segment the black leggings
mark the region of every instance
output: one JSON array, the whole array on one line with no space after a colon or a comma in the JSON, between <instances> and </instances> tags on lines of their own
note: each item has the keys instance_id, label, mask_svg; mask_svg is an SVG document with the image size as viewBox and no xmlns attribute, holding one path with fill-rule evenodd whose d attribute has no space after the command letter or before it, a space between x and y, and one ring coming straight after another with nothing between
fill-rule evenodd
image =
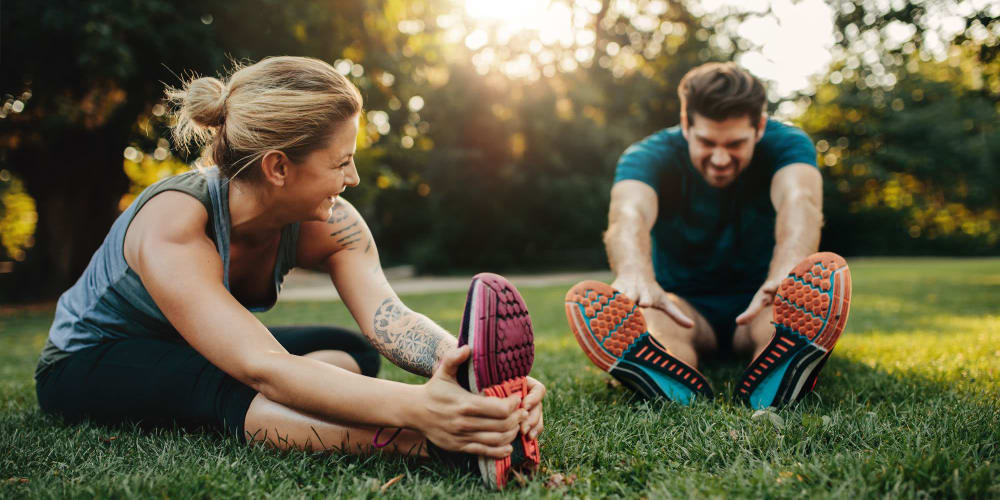
<instances>
[{"instance_id":1,"label":"black leggings","mask_svg":"<svg viewBox=\"0 0 1000 500\"><path fill-rule=\"evenodd\" d=\"M244 420L250 404L257 392L217 368L185 342L143 338L110 341L78 351L54 364L40 374L35 382L40 407L45 412L62 416L67 422L76 422L86 418L101 424L117 424L125 422L138 422L148 426L179 424L187 428L210 428L231 434L245 441ZM376 376L380 366L380 356L364 337L350 330L325 326L269 327L279 343L291 354L302 355L321 350L342 350L353 358L366 376Z\"/></svg>"}]
</instances>

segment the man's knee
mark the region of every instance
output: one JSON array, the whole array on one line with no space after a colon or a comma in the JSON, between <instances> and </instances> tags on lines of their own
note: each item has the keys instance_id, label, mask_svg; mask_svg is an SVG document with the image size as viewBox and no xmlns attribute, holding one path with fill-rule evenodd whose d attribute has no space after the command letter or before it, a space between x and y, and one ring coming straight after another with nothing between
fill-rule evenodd
<instances>
[{"instance_id":1,"label":"man's knee","mask_svg":"<svg viewBox=\"0 0 1000 500\"><path fill-rule=\"evenodd\" d=\"M733 345L734 350L741 353L745 353L754 354L763 350L773 337L774 332L774 328L771 322L772 314L772 306L768 306L761 310L748 325L742 325L736 329L734 334Z\"/></svg>"}]
</instances>

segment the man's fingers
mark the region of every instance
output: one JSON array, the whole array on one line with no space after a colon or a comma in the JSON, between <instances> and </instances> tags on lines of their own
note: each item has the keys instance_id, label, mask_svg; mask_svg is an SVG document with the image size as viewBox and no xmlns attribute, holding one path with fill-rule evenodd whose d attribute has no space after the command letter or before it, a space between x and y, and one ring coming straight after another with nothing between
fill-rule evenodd
<instances>
[{"instance_id":1,"label":"man's fingers","mask_svg":"<svg viewBox=\"0 0 1000 500\"><path fill-rule=\"evenodd\" d=\"M691 328L694 326L694 322L682 312L678 306L665 295L660 304L659 309L663 310L670 317L679 325L686 328Z\"/></svg>"},{"instance_id":2,"label":"man's fingers","mask_svg":"<svg viewBox=\"0 0 1000 500\"><path fill-rule=\"evenodd\" d=\"M743 312L735 319L735 322L740 325L748 324L756 315L759 311L759 307L756 307L756 302L754 302Z\"/></svg>"},{"instance_id":3,"label":"man's fingers","mask_svg":"<svg viewBox=\"0 0 1000 500\"><path fill-rule=\"evenodd\" d=\"M760 313L763 308L770 304L771 300L769 295L760 293L754 297L747 309L736 318L735 323L742 325L750 323L756 315Z\"/></svg>"},{"instance_id":4,"label":"man's fingers","mask_svg":"<svg viewBox=\"0 0 1000 500\"><path fill-rule=\"evenodd\" d=\"M642 291L637 294L637 298L634 300L639 307L646 308L653 306L653 302L651 299L651 294L647 291Z\"/></svg>"},{"instance_id":5,"label":"man's fingers","mask_svg":"<svg viewBox=\"0 0 1000 500\"><path fill-rule=\"evenodd\" d=\"M611 287L618 291L634 302L638 302L639 294L632 281L625 281L618 279L611 284Z\"/></svg>"}]
</instances>

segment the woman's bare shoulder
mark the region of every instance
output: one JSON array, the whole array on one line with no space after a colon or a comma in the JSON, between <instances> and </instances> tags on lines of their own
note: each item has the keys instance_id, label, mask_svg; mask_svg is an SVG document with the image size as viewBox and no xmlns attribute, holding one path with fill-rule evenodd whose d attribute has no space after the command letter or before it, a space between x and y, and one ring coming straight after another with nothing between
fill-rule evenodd
<instances>
[{"instance_id":1,"label":"woman's bare shoulder","mask_svg":"<svg viewBox=\"0 0 1000 500\"><path fill-rule=\"evenodd\" d=\"M155 253L160 243L200 243L208 238L205 231L208 220L207 208L196 198L183 192L170 190L160 193L148 200L138 211L130 223L125 235L124 250L126 261L132 266L141 253Z\"/></svg>"}]
</instances>

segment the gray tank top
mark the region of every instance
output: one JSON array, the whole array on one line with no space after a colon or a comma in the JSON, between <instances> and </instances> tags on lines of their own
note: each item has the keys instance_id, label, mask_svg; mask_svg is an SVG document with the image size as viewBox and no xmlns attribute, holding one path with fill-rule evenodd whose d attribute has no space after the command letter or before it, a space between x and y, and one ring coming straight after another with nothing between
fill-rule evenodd
<instances>
[{"instance_id":1,"label":"gray tank top","mask_svg":"<svg viewBox=\"0 0 1000 500\"><path fill-rule=\"evenodd\" d=\"M230 223L228 196L228 180L220 179L217 167L200 171L195 170L162 180L146 188L129 207L117 218L105 240L93 256L80 279L59 298L52 326L36 370L36 377L54 363L76 351L110 340L139 337L181 340L179 332L169 323L143 285L139 277L127 264L124 257L124 238L131 221L144 204L159 193L172 190L185 193L199 200L205 207L209 216L206 232L214 242L224 265L223 284L229 291ZM299 223L283 226L273 276L275 293L268 303L247 307L252 311L263 311L273 307L285 275L294 267Z\"/></svg>"}]
</instances>

